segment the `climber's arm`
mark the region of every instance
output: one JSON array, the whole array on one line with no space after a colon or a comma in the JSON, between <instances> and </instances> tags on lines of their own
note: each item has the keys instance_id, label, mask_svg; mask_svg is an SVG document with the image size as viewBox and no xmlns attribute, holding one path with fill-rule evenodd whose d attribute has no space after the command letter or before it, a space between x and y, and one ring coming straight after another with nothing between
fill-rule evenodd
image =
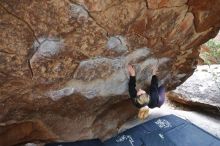
<instances>
[{"instance_id":1,"label":"climber's arm","mask_svg":"<svg viewBox=\"0 0 220 146\"><path fill-rule=\"evenodd\" d=\"M130 76L129 85L129 93L131 98L135 98L137 96L137 92L135 88L136 86L136 80L135 76Z\"/></svg>"},{"instance_id":2,"label":"climber's arm","mask_svg":"<svg viewBox=\"0 0 220 146\"><path fill-rule=\"evenodd\" d=\"M158 86L158 79L156 75L153 75L151 81L151 88L156 88L157 90Z\"/></svg>"},{"instance_id":3,"label":"climber's arm","mask_svg":"<svg viewBox=\"0 0 220 146\"><path fill-rule=\"evenodd\" d=\"M133 66L132 65L128 65L128 71L130 76L129 85L129 93L131 98L135 98L137 96L137 92L135 88L136 86L136 85L135 70Z\"/></svg>"},{"instance_id":4,"label":"climber's arm","mask_svg":"<svg viewBox=\"0 0 220 146\"><path fill-rule=\"evenodd\" d=\"M157 90L158 86L158 79L156 75L158 74L158 65L154 65L152 69L153 69L153 74L152 72L153 75L151 81L151 88L156 88Z\"/></svg>"}]
</instances>

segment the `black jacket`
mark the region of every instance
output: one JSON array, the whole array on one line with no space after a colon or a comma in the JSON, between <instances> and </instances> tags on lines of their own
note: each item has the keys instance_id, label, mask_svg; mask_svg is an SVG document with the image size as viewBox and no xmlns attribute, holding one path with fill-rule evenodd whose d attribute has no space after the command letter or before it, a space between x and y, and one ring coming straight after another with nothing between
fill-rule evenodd
<instances>
[{"instance_id":1,"label":"black jacket","mask_svg":"<svg viewBox=\"0 0 220 146\"><path fill-rule=\"evenodd\" d=\"M129 93L133 103L137 108L139 108L143 107L147 105L150 107L148 108L153 108L158 107L159 98L158 91L158 80L156 75L153 75L151 81L150 89L149 91L150 99L149 104L145 103L147 104L140 105L137 101L136 99L138 98L137 94L137 90L135 89L136 85L136 80L135 76L130 76L129 85Z\"/></svg>"}]
</instances>

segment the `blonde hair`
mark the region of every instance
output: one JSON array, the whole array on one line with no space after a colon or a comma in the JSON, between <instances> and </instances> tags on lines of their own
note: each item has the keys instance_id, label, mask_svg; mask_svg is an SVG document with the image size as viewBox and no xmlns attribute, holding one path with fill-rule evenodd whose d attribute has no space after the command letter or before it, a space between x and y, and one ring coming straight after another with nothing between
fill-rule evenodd
<instances>
[{"instance_id":1,"label":"blonde hair","mask_svg":"<svg viewBox=\"0 0 220 146\"><path fill-rule=\"evenodd\" d=\"M140 105L147 104L148 104L150 99L148 94L145 93L145 94L140 95L137 99L137 101Z\"/></svg>"},{"instance_id":2,"label":"blonde hair","mask_svg":"<svg viewBox=\"0 0 220 146\"><path fill-rule=\"evenodd\" d=\"M142 120L143 120L149 116L149 107L147 106L140 108L138 115L138 118Z\"/></svg>"}]
</instances>

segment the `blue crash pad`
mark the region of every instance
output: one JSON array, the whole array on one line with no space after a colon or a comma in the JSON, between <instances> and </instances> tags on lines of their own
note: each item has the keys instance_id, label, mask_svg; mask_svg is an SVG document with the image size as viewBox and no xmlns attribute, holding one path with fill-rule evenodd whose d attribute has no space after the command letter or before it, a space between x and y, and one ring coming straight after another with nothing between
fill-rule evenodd
<instances>
[{"instance_id":1,"label":"blue crash pad","mask_svg":"<svg viewBox=\"0 0 220 146\"><path fill-rule=\"evenodd\" d=\"M208 133L202 129L191 123L176 116L172 115L168 115L148 121L140 125L136 126L121 133L116 136L109 139L102 143L97 139L93 141L91 140L87 140L78 142L68 143L62 143L62 145L59 145L56 143L45 145L48 146L220 146L220 139Z\"/></svg>"},{"instance_id":2,"label":"blue crash pad","mask_svg":"<svg viewBox=\"0 0 220 146\"><path fill-rule=\"evenodd\" d=\"M190 122L189 122L178 117L173 115L170 115L162 117L151 120L131 129L125 131L125 132L121 133L114 137L104 142L105 146L220 146L220 139L208 133ZM145 134L137 132L135 132L140 130L138 129L142 129L143 130Z\"/></svg>"},{"instance_id":3,"label":"blue crash pad","mask_svg":"<svg viewBox=\"0 0 220 146\"><path fill-rule=\"evenodd\" d=\"M65 142L53 143L49 143L44 146L104 146L102 142L98 139L93 139L91 140L87 140L72 142Z\"/></svg>"}]
</instances>

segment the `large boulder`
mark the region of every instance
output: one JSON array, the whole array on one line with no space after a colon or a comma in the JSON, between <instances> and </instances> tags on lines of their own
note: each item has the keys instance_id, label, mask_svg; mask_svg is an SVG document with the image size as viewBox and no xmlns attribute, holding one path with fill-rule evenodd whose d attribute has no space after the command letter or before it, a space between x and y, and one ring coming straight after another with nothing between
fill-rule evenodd
<instances>
[{"instance_id":1,"label":"large boulder","mask_svg":"<svg viewBox=\"0 0 220 146\"><path fill-rule=\"evenodd\" d=\"M147 0L66 0L59 1L49 0L26 0L22 1L12 0L0 0L0 120L1 124L30 121L41 121L41 125L51 137L45 138L28 135L24 135L26 139L18 140L19 143L35 140L55 139L62 140L75 140L99 137L100 138L107 138L117 131L118 127L136 114L137 109L129 102L127 90L128 76L126 67L129 62L136 66L138 86L147 88L151 79L153 65L158 64L160 73L159 78L162 83L166 85L167 89L172 89L179 85L191 75L197 63L199 45L216 35L220 26L220 18L216 17L220 13L219 0L205 0L201 1L193 0L165 0L161 1ZM16 143L9 140L7 145ZM1 126L0 131L7 129ZM16 134L11 134L17 138ZM15 132L18 134L23 132Z\"/></svg>"},{"instance_id":2,"label":"large boulder","mask_svg":"<svg viewBox=\"0 0 220 146\"><path fill-rule=\"evenodd\" d=\"M214 112L219 115L220 109L220 65L209 65L211 66L205 65L201 65L203 66L197 66L197 68L191 77L188 78L183 84L179 86L174 90L167 93L167 97L170 99L192 107L197 107L197 109Z\"/></svg>"}]
</instances>

